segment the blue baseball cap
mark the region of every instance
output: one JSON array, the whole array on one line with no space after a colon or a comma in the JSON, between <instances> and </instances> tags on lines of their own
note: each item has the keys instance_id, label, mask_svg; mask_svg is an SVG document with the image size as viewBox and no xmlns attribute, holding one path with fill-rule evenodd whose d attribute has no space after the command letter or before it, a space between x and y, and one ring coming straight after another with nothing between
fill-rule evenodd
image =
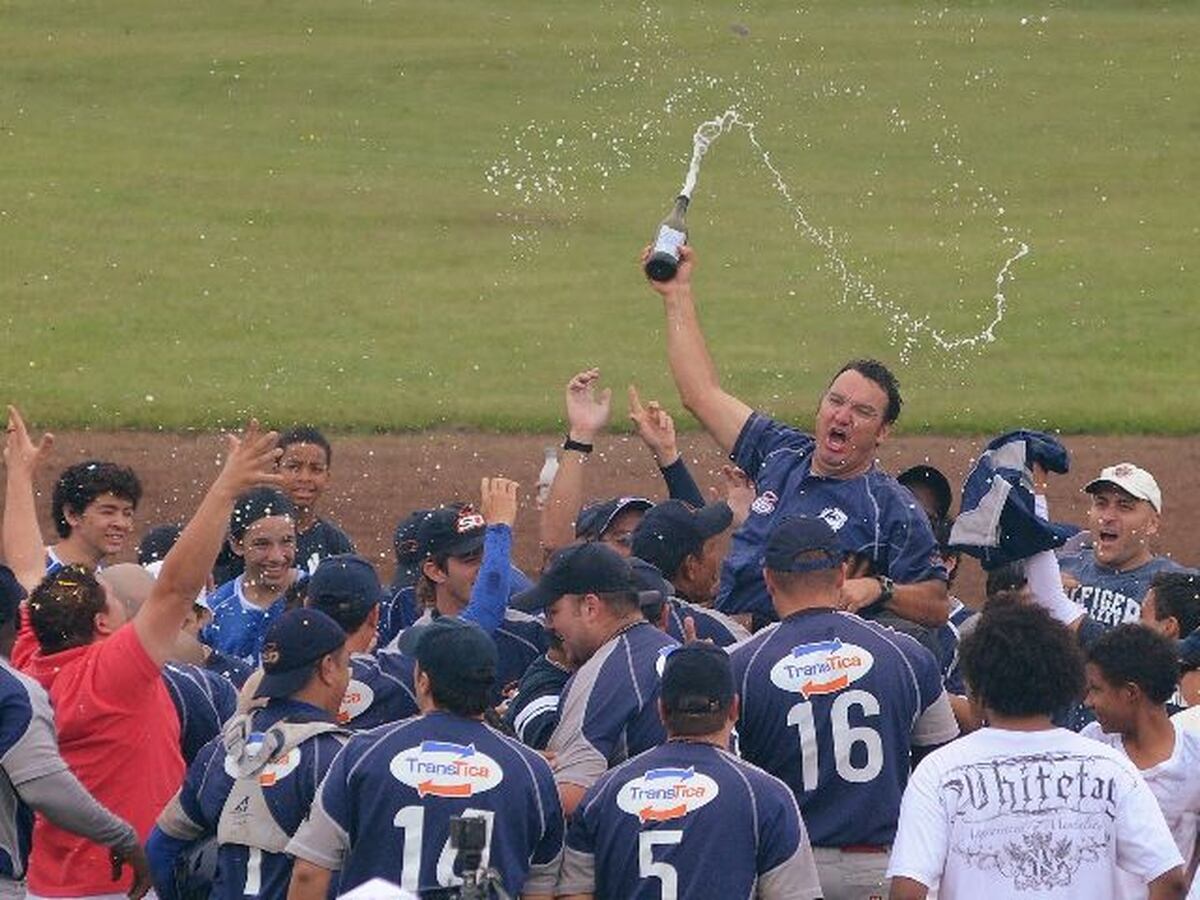
<instances>
[{"instance_id":1,"label":"blue baseball cap","mask_svg":"<svg viewBox=\"0 0 1200 900\"><path fill-rule=\"evenodd\" d=\"M613 520L624 511L629 510L645 511L651 509L654 505L653 501L643 497L626 496L590 503L581 510L576 520L576 538L590 540L599 540L612 524Z\"/></svg>"},{"instance_id":2,"label":"blue baseball cap","mask_svg":"<svg viewBox=\"0 0 1200 900\"><path fill-rule=\"evenodd\" d=\"M520 611L533 612L549 607L562 596L569 594L575 595L625 592L639 594L639 586L629 561L610 547L598 542L588 542L564 547L553 554L536 585L512 598L510 606Z\"/></svg>"},{"instance_id":3,"label":"blue baseball cap","mask_svg":"<svg viewBox=\"0 0 1200 900\"><path fill-rule=\"evenodd\" d=\"M397 650L413 658L436 685L447 687L459 685L466 687L493 686L496 680L499 661L495 643L478 625L452 616L440 616L427 622L409 627L398 637Z\"/></svg>"},{"instance_id":4,"label":"blue baseball cap","mask_svg":"<svg viewBox=\"0 0 1200 900\"><path fill-rule=\"evenodd\" d=\"M472 555L483 548L486 529L486 522L483 516L469 504L451 504L428 511L419 521L416 531L416 538L421 559L428 557L463 557Z\"/></svg>"},{"instance_id":5,"label":"blue baseball cap","mask_svg":"<svg viewBox=\"0 0 1200 900\"><path fill-rule=\"evenodd\" d=\"M668 579L676 574L686 557L699 552L706 541L727 529L732 523L733 513L728 504L723 501L695 509L680 500L672 499L658 504L646 512L633 534L631 550L633 555L654 564Z\"/></svg>"},{"instance_id":6,"label":"blue baseball cap","mask_svg":"<svg viewBox=\"0 0 1200 900\"><path fill-rule=\"evenodd\" d=\"M340 554L324 558L307 581L306 593L309 607L321 610L336 619L345 617L352 618L369 613L370 609L382 602L385 596L376 571L368 560L356 554Z\"/></svg>"},{"instance_id":7,"label":"blue baseball cap","mask_svg":"<svg viewBox=\"0 0 1200 900\"><path fill-rule=\"evenodd\" d=\"M690 714L705 714L729 709L735 695L735 683L730 658L726 650L709 643L697 642L675 648L667 655L660 684L660 697L667 712Z\"/></svg>"},{"instance_id":8,"label":"blue baseball cap","mask_svg":"<svg viewBox=\"0 0 1200 900\"><path fill-rule=\"evenodd\" d=\"M838 542L836 534L826 521L818 517L792 516L785 518L772 529L768 536L765 549L765 567L771 571L800 573L832 568L841 564L844 554Z\"/></svg>"},{"instance_id":9,"label":"blue baseball cap","mask_svg":"<svg viewBox=\"0 0 1200 900\"><path fill-rule=\"evenodd\" d=\"M397 568L393 581L393 587L397 589L414 585L417 581L420 573L420 567L423 556L418 536L418 532L421 522L429 515L430 510L418 509L399 521L394 532L393 545Z\"/></svg>"},{"instance_id":10,"label":"blue baseball cap","mask_svg":"<svg viewBox=\"0 0 1200 900\"><path fill-rule=\"evenodd\" d=\"M336 651L345 644L346 636L342 628L329 616L317 609L297 608L283 613L268 627L261 657L264 675L255 693L256 697L280 698L289 697L304 687L312 676L315 664L325 656Z\"/></svg>"}]
</instances>

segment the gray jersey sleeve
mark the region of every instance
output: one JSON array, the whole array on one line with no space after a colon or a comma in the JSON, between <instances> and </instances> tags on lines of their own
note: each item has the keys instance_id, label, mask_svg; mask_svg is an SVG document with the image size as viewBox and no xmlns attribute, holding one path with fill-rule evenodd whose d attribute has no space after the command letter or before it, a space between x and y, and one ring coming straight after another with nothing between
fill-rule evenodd
<instances>
[{"instance_id":1,"label":"gray jersey sleeve","mask_svg":"<svg viewBox=\"0 0 1200 900\"><path fill-rule=\"evenodd\" d=\"M593 894L595 890L595 861L592 853L567 846L562 857L562 866L559 875L556 896L583 894Z\"/></svg>"},{"instance_id":2,"label":"gray jersey sleeve","mask_svg":"<svg viewBox=\"0 0 1200 900\"><path fill-rule=\"evenodd\" d=\"M912 744L919 747L936 746L953 740L959 733L959 728L947 693L943 690L939 697L920 715L913 729Z\"/></svg>"},{"instance_id":3,"label":"gray jersey sleeve","mask_svg":"<svg viewBox=\"0 0 1200 900\"><path fill-rule=\"evenodd\" d=\"M124 851L129 850L141 843L133 827L98 803L70 771L65 769L21 783L18 791L24 801L57 826L101 845Z\"/></svg>"},{"instance_id":4,"label":"gray jersey sleeve","mask_svg":"<svg viewBox=\"0 0 1200 900\"><path fill-rule=\"evenodd\" d=\"M312 805L309 817L302 823L287 845L286 853L332 871L340 870L349 848L349 838L347 832L336 823L321 804L324 785Z\"/></svg>"},{"instance_id":5,"label":"gray jersey sleeve","mask_svg":"<svg viewBox=\"0 0 1200 900\"><path fill-rule=\"evenodd\" d=\"M40 686L23 676L18 676L25 688L30 706L30 717L24 731L0 757L0 763L12 784L17 787L24 783L68 768L58 749L53 713L48 696ZM13 687L20 698L20 687Z\"/></svg>"},{"instance_id":6,"label":"gray jersey sleeve","mask_svg":"<svg viewBox=\"0 0 1200 900\"><path fill-rule=\"evenodd\" d=\"M189 841L197 839L205 834L205 828L200 824L193 821L184 810L180 800L180 793L178 790L171 800L159 815L156 824L165 834L176 839Z\"/></svg>"},{"instance_id":7,"label":"gray jersey sleeve","mask_svg":"<svg viewBox=\"0 0 1200 900\"><path fill-rule=\"evenodd\" d=\"M602 654L598 653L578 671L560 702L558 723L550 739L547 749L555 754L553 769L556 782L589 787L608 769L608 758L591 741L585 731L589 705L597 688L597 682L603 663Z\"/></svg>"},{"instance_id":8,"label":"gray jersey sleeve","mask_svg":"<svg viewBox=\"0 0 1200 900\"><path fill-rule=\"evenodd\" d=\"M760 900L814 900L823 896L813 853L806 833L793 855L779 865L759 877L756 896Z\"/></svg>"}]
</instances>

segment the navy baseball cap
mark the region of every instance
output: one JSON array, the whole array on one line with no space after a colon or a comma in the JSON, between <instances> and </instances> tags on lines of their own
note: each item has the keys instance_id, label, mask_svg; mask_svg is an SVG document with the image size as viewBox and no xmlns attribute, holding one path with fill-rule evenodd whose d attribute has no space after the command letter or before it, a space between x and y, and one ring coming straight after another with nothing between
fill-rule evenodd
<instances>
[{"instance_id":1,"label":"navy baseball cap","mask_svg":"<svg viewBox=\"0 0 1200 900\"><path fill-rule=\"evenodd\" d=\"M308 580L306 590L309 607L318 609L336 619L344 617L351 618L366 614L384 599L384 593L375 569L368 560L356 554L341 554L323 558Z\"/></svg>"},{"instance_id":2,"label":"navy baseball cap","mask_svg":"<svg viewBox=\"0 0 1200 900\"><path fill-rule=\"evenodd\" d=\"M177 541L182 531L182 526L175 524L166 524L154 527L144 535L137 548L137 561L139 565L145 566L151 563L165 559L167 554Z\"/></svg>"},{"instance_id":3,"label":"navy baseball cap","mask_svg":"<svg viewBox=\"0 0 1200 900\"><path fill-rule=\"evenodd\" d=\"M732 524L733 514L731 508L723 501L711 504L695 510L681 500L673 499L658 504L648 510L633 533L632 554L655 565L668 578L673 577L686 557L699 552L707 540L723 532Z\"/></svg>"},{"instance_id":4,"label":"navy baseball cap","mask_svg":"<svg viewBox=\"0 0 1200 900\"><path fill-rule=\"evenodd\" d=\"M664 578L661 572L655 565L636 557L629 557L628 561L638 587L639 603L645 617L656 624L661 615L663 605L674 593L672 585Z\"/></svg>"},{"instance_id":5,"label":"navy baseball cap","mask_svg":"<svg viewBox=\"0 0 1200 900\"><path fill-rule=\"evenodd\" d=\"M428 622L412 626L400 634L397 647L401 652L413 658L434 683L448 688L458 685L470 688L491 687L496 683L498 665L498 653L494 642L478 625L452 616L440 616Z\"/></svg>"},{"instance_id":6,"label":"navy baseball cap","mask_svg":"<svg viewBox=\"0 0 1200 900\"><path fill-rule=\"evenodd\" d=\"M660 685L660 697L667 712L701 714L729 710L735 695L735 684L729 655L725 650L712 644L699 642L675 648L666 658Z\"/></svg>"},{"instance_id":7,"label":"navy baseball cap","mask_svg":"<svg viewBox=\"0 0 1200 900\"><path fill-rule=\"evenodd\" d=\"M469 504L451 504L431 510L422 518L417 527L416 538L422 559L432 556L458 557L470 555L482 549L487 525L482 515Z\"/></svg>"},{"instance_id":8,"label":"navy baseball cap","mask_svg":"<svg viewBox=\"0 0 1200 900\"><path fill-rule=\"evenodd\" d=\"M0 563L0 627L17 620L19 605L28 594L7 565Z\"/></svg>"},{"instance_id":9,"label":"navy baseball cap","mask_svg":"<svg viewBox=\"0 0 1200 900\"><path fill-rule=\"evenodd\" d=\"M576 522L576 538L590 540L599 540L608 529L616 517L627 510L647 511L655 505L652 501L644 497L626 496L588 504L580 512Z\"/></svg>"},{"instance_id":10,"label":"navy baseball cap","mask_svg":"<svg viewBox=\"0 0 1200 900\"><path fill-rule=\"evenodd\" d=\"M948 514L952 503L952 491L949 481L941 471L931 465L916 465L905 470L898 475L896 480L906 488L910 488L914 485L922 485L928 488L934 495L937 506L936 519L944 520Z\"/></svg>"},{"instance_id":11,"label":"navy baseball cap","mask_svg":"<svg viewBox=\"0 0 1200 900\"><path fill-rule=\"evenodd\" d=\"M414 585L419 577L422 558L421 547L418 537L419 524L429 515L430 510L421 509L413 512L399 521L394 532L393 545L397 568L393 581L393 587L397 589Z\"/></svg>"},{"instance_id":12,"label":"navy baseball cap","mask_svg":"<svg viewBox=\"0 0 1200 900\"><path fill-rule=\"evenodd\" d=\"M553 554L536 585L512 598L510 606L520 611L533 612L544 609L566 594L613 593L623 592L641 593L630 562L608 546L597 542L588 542L564 547Z\"/></svg>"},{"instance_id":13,"label":"navy baseball cap","mask_svg":"<svg viewBox=\"0 0 1200 900\"><path fill-rule=\"evenodd\" d=\"M304 687L312 676L315 664L325 656L336 651L345 644L346 636L341 627L325 613L315 609L297 608L283 613L268 627L262 653L262 666L264 675L255 693L256 697L280 698L289 697Z\"/></svg>"},{"instance_id":14,"label":"navy baseball cap","mask_svg":"<svg viewBox=\"0 0 1200 900\"><path fill-rule=\"evenodd\" d=\"M765 567L777 572L810 572L840 566L844 555L833 529L820 517L791 516L784 519L772 529L767 539L765 551Z\"/></svg>"}]
</instances>

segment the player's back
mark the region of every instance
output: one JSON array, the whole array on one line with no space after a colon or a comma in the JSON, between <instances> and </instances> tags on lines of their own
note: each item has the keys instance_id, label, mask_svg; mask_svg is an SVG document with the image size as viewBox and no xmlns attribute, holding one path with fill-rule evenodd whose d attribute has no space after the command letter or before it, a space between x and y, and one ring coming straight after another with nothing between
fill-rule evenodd
<instances>
[{"instance_id":1,"label":"player's back","mask_svg":"<svg viewBox=\"0 0 1200 900\"><path fill-rule=\"evenodd\" d=\"M330 772L318 799L324 814L344 828L351 844L342 869L342 890L378 876L416 892L460 883L450 870L455 855L449 848L449 822L452 817L478 815L488 822L484 864L502 872L508 892L517 896L533 861L557 867L562 839L561 809L548 765L538 754L476 720L438 711L354 736ZM548 846L553 848L548 860L534 860Z\"/></svg>"},{"instance_id":2,"label":"player's back","mask_svg":"<svg viewBox=\"0 0 1200 900\"><path fill-rule=\"evenodd\" d=\"M397 650L381 650L374 654L356 654L351 657L350 668L351 679L338 714L338 722L353 731L364 731L383 725L398 722L418 714L418 710L414 685L415 660Z\"/></svg>"},{"instance_id":3,"label":"player's back","mask_svg":"<svg viewBox=\"0 0 1200 900\"><path fill-rule=\"evenodd\" d=\"M560 891L592 892L601 900L658 900L670 897L717 897L782 896L804 898L820 896L820 886L794 798L786 784L719 748L705 743L672 742L645 752L607 773L590 791L571 825ZM764 894L754 893L762 878L777 889Z\"/></svg>"},{"instance_id":4,"label":"player's back","mask_svg":"<svg viewBox=\"0 0 1200 900\"><path fill-rule=\"evenodd\" d=\"M793 614L733 650L732 661L742 706L738 729L743 757L785 781L795 793L814 847L885 846L892 840L910 765L910 748L919 718L943 693L937 660L915 640L851 614L819 609ZM942 732L928 743L950 739L954 732Z\"/></svg>"}]
</instances>

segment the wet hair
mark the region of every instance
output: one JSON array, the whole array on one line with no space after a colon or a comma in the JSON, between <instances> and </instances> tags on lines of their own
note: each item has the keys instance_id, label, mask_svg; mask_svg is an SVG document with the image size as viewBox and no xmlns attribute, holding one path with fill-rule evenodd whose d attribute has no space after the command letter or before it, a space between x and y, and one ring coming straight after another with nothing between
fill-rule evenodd
<instances>
[{"instance_id":1,"label":"wet hair","mask_svg":"<svg viewBox=\"0 0 1200 900\"><path fill-rule=\"evenodd\" d=\"M480 716L491 706L492 685L487 683L471 684L457 684L450 686L438 683L433 677L429 676L430 690L433 700L437 707L454 714L466 717Z\"/></svg>"},{"instance_id":2,"label":"wet hair","mask_svg":"<svg viewBox=\"0 0 1200 900\"><path fill-rule=\"evenodd\" d=\"M1179 572L1161 572L1155 575L1151 583L1151 588L1154 592L1154 611L1156 619L1160 621L1167 618L1175 618L1178 624L1180 638L1186 637L1200 627L1200 572L1190 570Z\"/></svg>"},{"instance_id":3,"label":"wet hair","mask_svg":"<svg viewBox=\"0 0 1200 900\"><path fill-rule=\"evenodd\" d=\"M115 463L97 460L89 460L71 466L63 471L54 485L52 499L52 514L58 536L68 538L73 530L66 517L67 511L79 515L101 495L109 493L132 504L136 508L142 496L142 485L133 470Z\"/></svg>"},{"instance_id":4,"label":"wet hair","mask_svg":"<svg viewBox=\"0 0 1200 900\"><path fill-rule=\"evenodd\" d=\"M44 655L92 643L95 632L95 616L106 610L106 597L104 589L94 574L86 568L78 565L68 565L60 567L44 577L31 594L27 606L30 624Z\"/></svg>"},{"instance_id":5,"label":"wet hair","mask_svg":"<svg viewBox=\"0 0 1200 900\"><path fill-rule=\"evenodd\" d=\"M297 516L296 507L289 497L274 488L262 487L250 490L238 498L230 519L229 533L236 540L241 540L251 525L260 519L275 516L288 516L294 520Z\"/></svg>"},{"instance_id":6,"label":"wet hair","mask_svg":"<svg viewBox=\"0 0 1200 900\"><path fill-rule=\"evenodd\" d=\"M1083 658L1076 637L1064 626L1039 607L1030 605L1005 605L998 608L985 608L975 628L960 643L960 665L971 694L986 708L1007 716L1051 715L1066 708L1081 696L1085 685Z\"/></svg>"},{"instance_id":7,"label":"wet hair","mask_svg":"<svg viewBox=\"0 0 1200 900\"><path fill-rule=\"evenodd\" d=\"M1027 586L1028 582L1022 563L1020 561L1005 564L989 571L987 575L985 589L987 604L999 604L1003 602L1011 602Z\"/></svg>"},{"instance_id":8,"label":"wet hair","mask_svg":"<svg viewBox=\"0 0 1200 900\"><path fill-rule=\"evenodd\" d=\"M1175 692L1179 675L1179 662L1173 641L1150 628L1137 623L1126 623L1103 633L1087 650L1087 661L1097 667L1106 681L1113 685L1131 683L1137 686L1152 703L1165 704Z\"/></svg>"},{"instance_id":9,"label":"wet hair","mask_svg":"<svg viewBox=\"0 0 1200 900\"><path fill-rule=\"evenodd\" d=\"M701 713L676 711L668 709L663 710L662 717L667 731L670 735L683 737L714 734L724 728L728 720L728 707L718 710Z\"/></svg>"},{"instance_id":10,"label":"wet hair","mask_svg":"<svg viewBox=\"0 0 1200 900\"><path fill-rule=\"evenodd\" d=\"M597 597L610 612L617 613L624 613L640 609L639 597L637 592L631 591L615 591L609 592L596 593Z\"/></svg>"},{"instance_id":11,"label":"wet hair","mask_svg":"<svg viewBox=\"0 0 1200 900\"><path fill-rule=\"evenodd\" d=\"M165 524L153 528L144 535L138 546L137 555L137 563L144 566L165 559L167 554L177 541L182 531L182 527L177 524Z\"/></svg>"},{"instance_id":12,"label":"wet hair","mask_svg":"<svg viewBox=\"0 0 1200 900\"><path fill-rule=\"evenodd\" d=\"M327 466L332 464L332 451L330 443L321 431L311 426L297 426L281 434L278 439L277 445L280 450L284 450L288 447L295 444L309 444L321 447L325 453Z\"/></svg>"},{"instance_id":13,"label":"wet hair","mask_svg":"<svg viewBox=\"0 0 1200 900\"><path fill-rule=\"evenodd\" d=\"M891 371L880 361L868 358L850 360L836 373L830 384L846 371L854 371L877 384L887 394L887 404L883 417L885 424L890 424L897 420L900 414L903 402L900 392L899 381Z\"/></svg>"}]
</instances>

